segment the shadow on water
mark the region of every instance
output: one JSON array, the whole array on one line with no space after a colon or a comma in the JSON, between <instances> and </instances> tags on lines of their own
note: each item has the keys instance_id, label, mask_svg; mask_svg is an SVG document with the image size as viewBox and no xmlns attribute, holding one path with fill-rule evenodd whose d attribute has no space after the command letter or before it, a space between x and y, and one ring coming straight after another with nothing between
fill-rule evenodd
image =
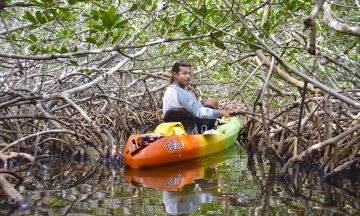
<instances>
[{"instance_id":1,"label":"shadow on water","mask_svg":"<svg viewBox=\"0 0 360 216\"><path fill-rule=\"evenodd\" d=\"M32 168L32 172L26 175L23 185L19 189L23 196L33 204L32 208L22 210L8 204L7 200L0 195L0 215L166 215L178 215L182 214L203 215L346 215L359 215L360 203L359 180L354 182L344 178L331 185L324 184L314 173L304 170L300 170L297 179L291 184L277 179L276 174L279 169L275 163L270 163L256 156L254 161L249 161L246 153L241 151L236 145L224 151L202 158L166 166L143 170L113 167L89 161L85 163L55 161Z\"/></svg>"}]
</instances>

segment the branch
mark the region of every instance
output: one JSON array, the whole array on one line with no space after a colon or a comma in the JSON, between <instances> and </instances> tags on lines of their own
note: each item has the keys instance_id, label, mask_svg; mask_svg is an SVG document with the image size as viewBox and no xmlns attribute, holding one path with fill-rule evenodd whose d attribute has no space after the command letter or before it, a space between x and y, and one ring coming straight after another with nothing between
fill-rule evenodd
<instances>
[{"instance_id":1,"label":"branch","mask_svg":"<svg viewBox=\"0 0 360 216\"><path fill-rule=\"evenodd\" d=\"M207 37L210 35L208 34L201 34L203 35L199 35L181 38L169 38L161 39L144 44L133 45L119 46L110 47L85 51L72 52L68 53L59 54L39 55L21 55L5 53L0 53L0 57L17 59L38 60L44 60L63 59L70 58L83 55L96 54L100 54L106 52L111 52L115 51L118 52L122 49L129 49L142 48L156 45L158 44L171 42L176 41L182 41L191 40L199 38Z\"/></svg>"},{"instance_id":2,"label":"branch","mask_svg":"<svg viewBox=\"0 0 360 216\"><path fill-rule=\"evenodd\" d=\"M271 0L268 1L265 1L266 4L264 8L264 11L262 19L261 26L264 27L264 25L267 21L269 16L270 8L269 4L266 3L271 3Z\"/></svg>"},{"instance_id":3,"label":"branch","mask_svg":"<svg viewBox=\"0 0 360 216\"><path fill-rule=\"evenodd\" d=\"M30 138L45 134L52 133L62 133L74 135L78 136L87 141L91 141L85 137L73 131L57 129L53 130L51 130L43 131L32 134L29 135L21 138L7 145L7 146L0 150L0 153L2 153L14 146L20 142L24 141Z\"/></svg>"},{"instance_id":4,"label":"branch","mask_svg":"<svg viewBox=\"0 0 360 216\"><path fill-rule=\"evenodd\" d=\"M167 87L169 84L165 84L163 85L153 89L149 90L151 93L159 91ZM135 98L144 96L146 92L144 92L137 94L129 95L129 98Z\"/></svg>"},{"instance_id":5,"label":"branch","mask_svg":"<svg viewBox=\"0 0 360 216\"><path fill-rule=\"evenodd\" d=\"M101 130L99 126L92 120L91 119L83 109L79 106L72 100L68 97L68 95L64 93L60 93L59 96L63 99L73 108L79 112L81 116L83 116L88 123L95 129L97 133L101 134Z\"/></svg>"},{"instance_id":6,"label":"branch","mask_svg":"<svg viewBox=\"0 0 360 216\"><path fill-rule=\"evenodd\" d=\"M131 59L127 58L123 59L125 60L120 61L117 65L112 68L107 72L103 74L95 79L83 85L69 89L63 92L66 95L70 95L76 93L82 92L104 80L108 77L110 76L117 71L122 67ZM144 47L143 49L133 55L132 56L132 57L136 57L141 55L144 54L147 49L147 47ZM52 99L58 99L56 98L60 95L57 93L55 93L50 96L50 95L43 96L46 98L49 97Z\"/></svg>"},{"instance_id":7,"label":"branch","mask_svg":"<svg viewBox=\"0 0 360 216\"><path fill-rule=\"evenodd\" d=\"M275 64L274 66L274 72L283 80L302 89L304 88L304 82L298 80L293 77L287 73L283 71L278 67ZM271 66L271 62L270 61L263 53L259 48L256 52L257 57L261 60L262 64L263 64L269 67ZM313 93L322 93L319 89L315 89L312 84L308 84L307 89L309 91Z\"/></svg>"},{"instance_id":8,"label":"branch","mask_svg":"<svg viewBox=\"0 0 360 216\"><path fill-rule=\"evenodd\" d=\"M216 27L216 26L209 23L200 17L196 14L192 12L189 8L184 5L184 4L189 5L185 2L187 1L178 1L185 9L186 10L192 15L198 19L198 20L207 25L213 29L211 32L213 32L214 29L225 34L252 45L258 48L262 48L255 43L251 43L253 42L248 41L241 37L239 37L235 35L225 31L228 27L232 26L232 24L229 25L221 29L221 28ZM228 6L231 8L231 7L230 3ZM233 11L232 9L231 11Z\"/></svg>"},{"instance_id":9,"label":"branch","mask_svg":"<svg viewBox=\"0 0 360 216\"><path fill-rule=\"evenodd\" d=\"M316 20L315 20L321 8L325 1L326 0L320 0L315 6L311 12L308 18L304 20L304 31L308 28L310 27L310 41L308 46L307 47L307 52L311 55L315 55L316 53Z\"/></svg>"},{"instance_id":10,"label":"branch","mask_svg":"<svg viewBox=\"0 0 360 216\"><path fill-rule=\"evenodd\" d=\"M18 30L26 29L26 28L34 26L34 24L28 24L28 25L16 27L16 28L9 29L8 31L5 30L0 32L0 35L5 35L3 34L11 33Z\"/></svg>"},{"instance_id":11,"label":"branch","mask_svg":"<svg viewBox=\"0 0 360 216\"><path fill-rule=\"evenodd\" d=\"M26 159L31 162L34 162L34 157L31 155L27 153L19 152L21 153L15 152L10 152L7 154L0 153L0 158L3 162L4 161L14 158L18 157L22 157Z\"/></svg>"},{"instance_id":12,"label":"branch","mask_svg":"<svg viewBox=\"0 0 360 216\"><path fill-rule=\"evenodd\" d=\"M261 91L257 101L256 100L256 105L258 105L262 106L263 104L263 97L270 81L271 76L273 71L274 71L273 69L275 65L275 59L273 56L270 67L268 74Z\"/></svg>"},{"instance_id":13,"label":"branch","mask_svg":"<svg viewBox=\"0 0 360 216\"><path fill-rule=\"evenodd\" d=\"M249 81L255 74L260 68L263 64L264 63L260 63L254 70L247 78L245 81L240 87L237 91L231 98L231 100L234 100L235 97L239 95L242 91L242 89L246 86Z\"/></svg>"},{"instance_id":14,"label":"branch","mask_svg":"<svg viewBox=\"0 0 360 216\"><path fill-rule=\"evenodd\" d=\"M329 26L327 27L329 27L339 32L358 37L360 37L360 27L356 26L355 27L345 24L333 19L333 18L331 15L331 5L327 3L324 3L323 7L324 9L324 15L323 22Z\"/></svg>"},{"instance_id":15,"label":"branch","mask_svg":"<svg viewBox=\"0 0 360 216\"><path fill-rule=\"evenodd\" d=\"M294 73L305 81L309 82L310 83L319 88L325 92L340 100L349 105L353 106L357 108L360 108L360 103L341 94L336 91L335 90L328 87L317 80L310 77L304 74L295 68L291 66L288 62L279 55L262 40L258 35L253 32L251 27L244 21L238 13L237 11L233 10L232 11L232 12L239 21L256 40L257 41L262 45L265 50L275 57L277 61L281 64L290 72ZM229 7L231 6L228 0L224 0L225 4ZM311 70L306 67L305 69L311 74Z\"/></svg>"},{"instance_id":16,"label":"branch","mask_svg":"<svg viewBox=\"0 0 360 216\"><path fill-rule=\"evenodd\" d=\"M15 201L18 206L21 207L28 207L32 205L15 189L13 185L8 182L1 174L0 177L0 187L5 194Z\"/></svg>"},{"instance_id":17,"label":"branch","mask_svg":"<svg viewBox=\"0 0 360 216\"><path fill-rule=\"evenodd\" d=\"M36 5L31 3L17 2L9 4L3 0L1 0L0 3L0 10L2 9L14 7L27 7L38 6Z\"/></svg>"},{"instance_id":18,"label":"branch","mask_svg":"<svg viewBox=\"0 0 360 216\"><path fill-rule=\"evenodd\" d=\"M306 157L319 149L320 149L328 145L336 144L338 142L343 139L347 136L357 131L358 130L360 130L360 125L358 125L349 129L343 133L339 134L339 135L322 142L316 143L318 144L313 145L299 155L298 156L294 156L290 159L287 162L283 167L280 172L280 175L284 175L286 172L288 168L289 168L296 162L304 160L305 158Z\"/></svg>"}]
</instances>

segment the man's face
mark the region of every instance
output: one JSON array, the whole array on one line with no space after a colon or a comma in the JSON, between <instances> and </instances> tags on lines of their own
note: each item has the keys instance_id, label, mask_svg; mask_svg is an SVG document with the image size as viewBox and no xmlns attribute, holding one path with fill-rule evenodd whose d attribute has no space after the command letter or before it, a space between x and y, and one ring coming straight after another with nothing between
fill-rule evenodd
<instances>
[{"instance_id":1,"label":"man's face","mask_svg":"<svg viewBox=\"0 0 360 216\"><path fill-rule=\"evenodd\" d=\"M192 71L191 67L185 67L181 66L179 67L179 71L178 73L174 73L174 79L176 83L182 86L188 86L192 78Z\"/></svg>"}]
</instances>

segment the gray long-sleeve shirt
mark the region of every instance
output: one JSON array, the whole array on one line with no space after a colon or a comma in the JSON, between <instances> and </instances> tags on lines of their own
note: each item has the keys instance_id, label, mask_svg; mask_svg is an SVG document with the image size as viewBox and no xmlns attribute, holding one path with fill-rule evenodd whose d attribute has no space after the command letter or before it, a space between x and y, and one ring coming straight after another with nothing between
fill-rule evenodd
<instances>
[{"instance_id":1,"label":"gray long-sleeve shirt","mask_svg":"<svg viewBox=\"0 0 360 216\"><path fill-rule=\"evenodd\" d=\"M194 116L204 119L215 119L220 117L220 111L218 110L211 109L203 106L200 102L197 101L193 94L182 88L176 84L171 84L167 89L165 92L163 99L163 115L165 116L166 112L172 108L184 108Z\"/></svg>"}]
</instances>

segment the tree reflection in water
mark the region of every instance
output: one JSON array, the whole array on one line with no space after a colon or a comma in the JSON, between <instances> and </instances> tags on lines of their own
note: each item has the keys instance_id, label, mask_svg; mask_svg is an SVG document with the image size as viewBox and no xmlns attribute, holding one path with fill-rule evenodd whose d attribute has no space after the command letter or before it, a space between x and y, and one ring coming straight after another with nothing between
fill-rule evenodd
<instances>
[{"instance_id":1,"label":"tree reflection in water","mask_svg":"<svg viewBox=\"0 0 360 216\"><path fill-rule=\"evenodd\" d=\"M54 161L35 165L30 174L28 167L16 167L23 170L24 183L19 190L34 206L29 209L20 211L7 204L6 200L0 198L0 215L32 214L41 215L65 215L69 214L94 215L140 215L189 214L202 215L206 214L223 215L285 215L289 214L302 215L356 215L360 213L359 180L346 178L334 180L331 185L321 182L314 172L300 169L291 183L277 179L276 175L279 170L276 164L266 160L262 161L260 156L247 161L247 156L234 146L227 151L199 159L172 165L150 169L140 170L107 166L94 162L83 163Z\"/></svg>"}]
</instances>

